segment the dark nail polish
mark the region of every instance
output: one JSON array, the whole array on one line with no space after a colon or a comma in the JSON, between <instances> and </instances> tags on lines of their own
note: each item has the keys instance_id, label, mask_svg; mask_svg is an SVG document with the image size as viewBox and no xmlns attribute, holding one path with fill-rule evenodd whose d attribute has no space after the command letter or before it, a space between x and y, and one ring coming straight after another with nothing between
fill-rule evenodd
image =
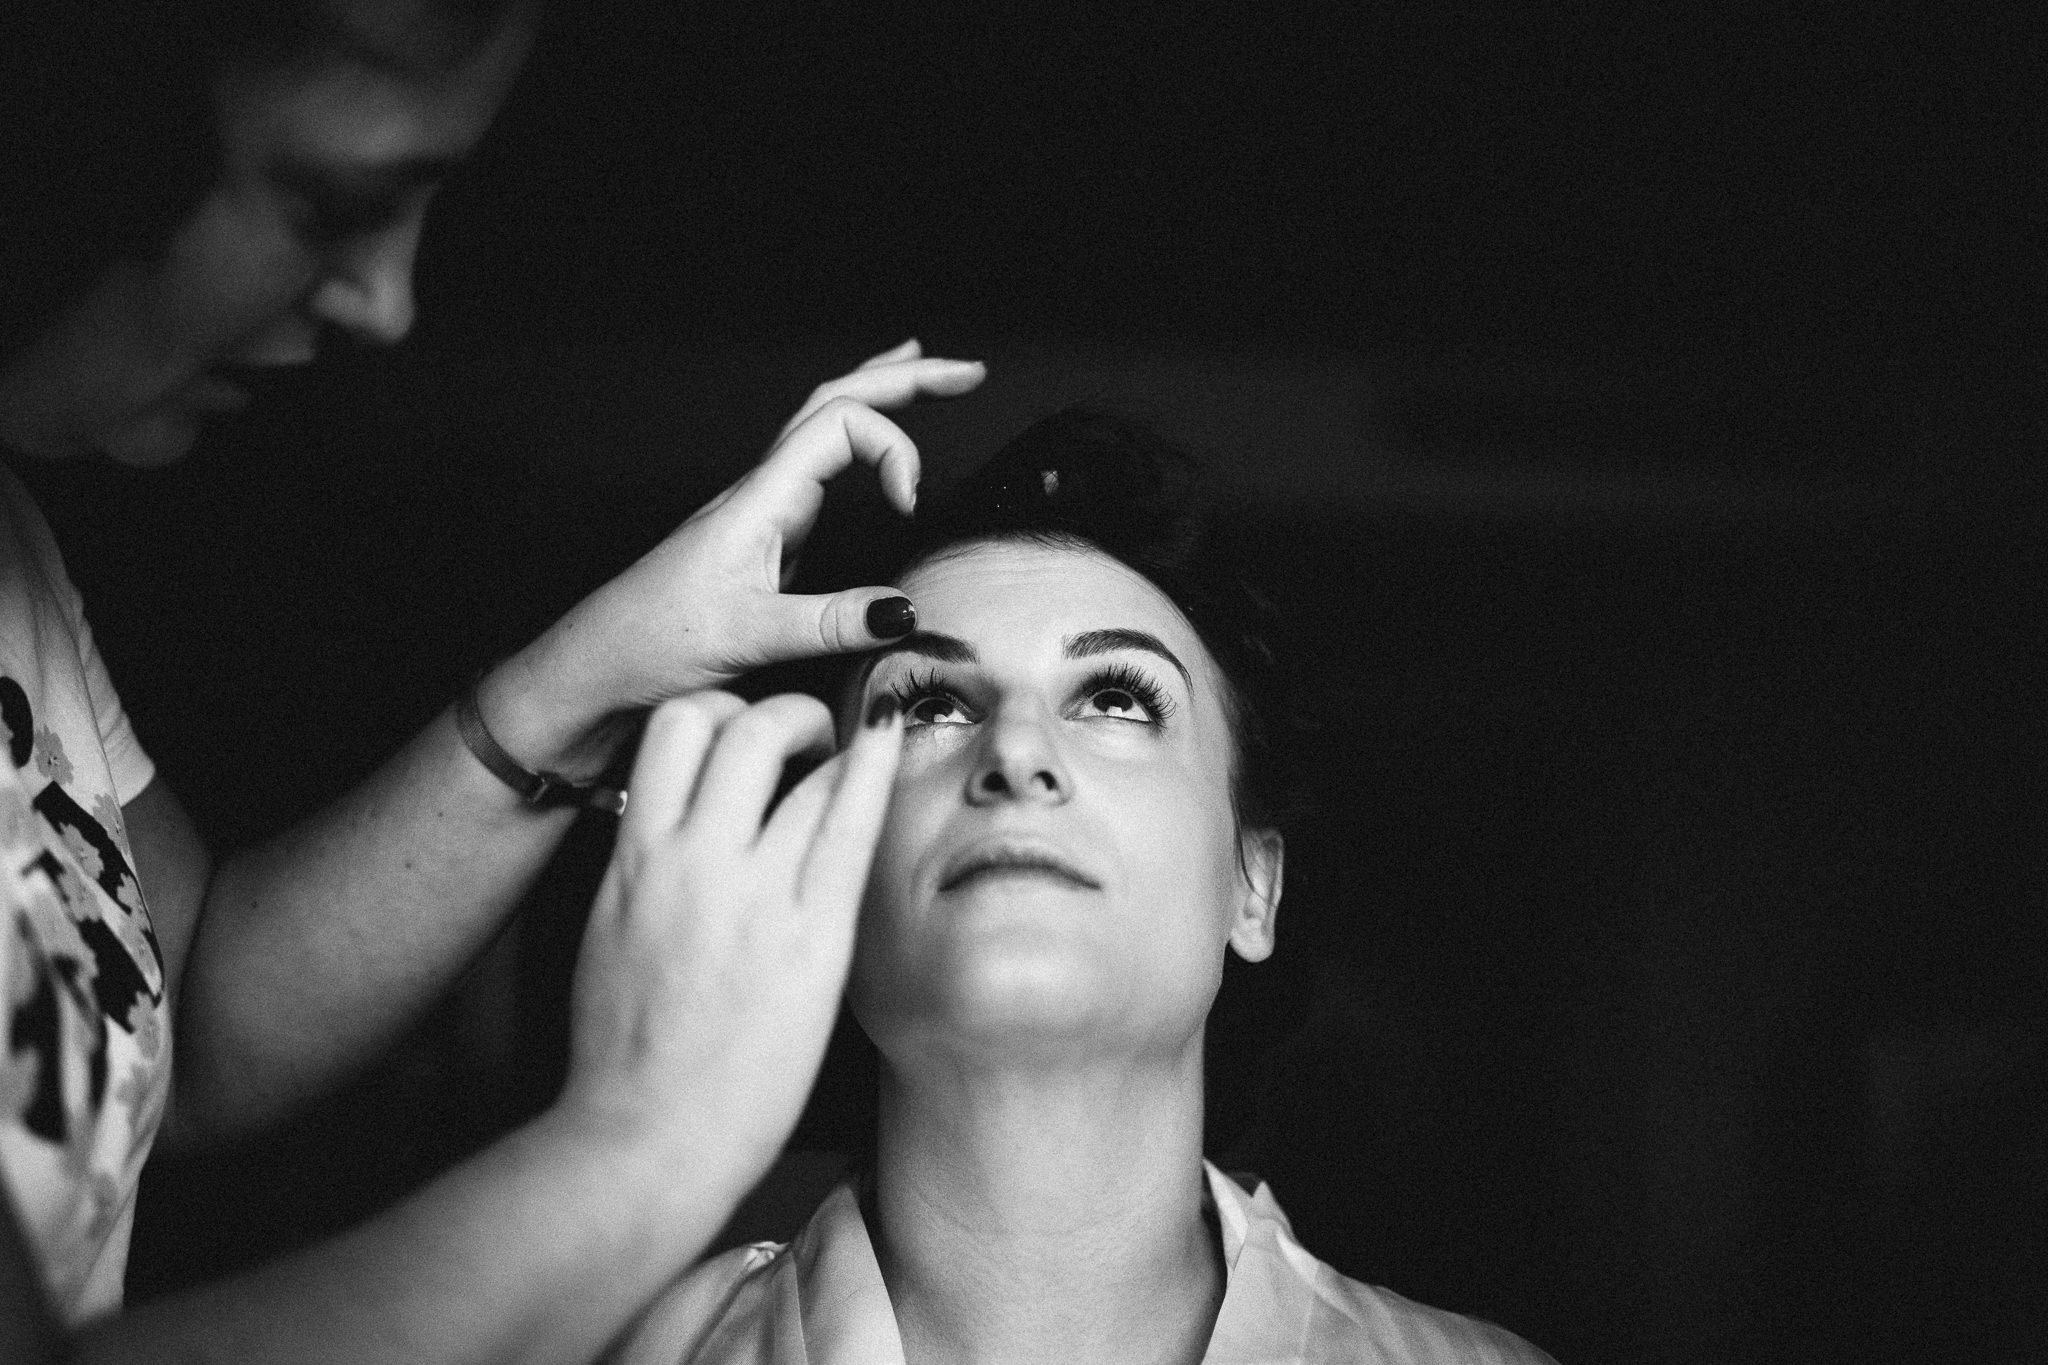
<instances>
[{"instance_id":1,"label":"dark nail polish","mask_svg":"<svg viewBox=\"0 0 2048 1365\"><path fill-rule=\"evenodd\" d=\"M863 722L870 728L882 728L888 725L896 716L898 709L897 699L893 694L885 693L874 698L868 706Z\"/></svg>"},{"instance_id":2,"label":"dark nail polish","mask_svg":"<svg viewBox=\"0 0 2048 1365\"><path fill-rule=\"evenodd\" d=\"M879 638L892 639L908 634L915 627L916 617L915 608L907 597L898 596L875 600L868 605L865 615L866 625L871 634Z\"/></svg>"}]
</instances>

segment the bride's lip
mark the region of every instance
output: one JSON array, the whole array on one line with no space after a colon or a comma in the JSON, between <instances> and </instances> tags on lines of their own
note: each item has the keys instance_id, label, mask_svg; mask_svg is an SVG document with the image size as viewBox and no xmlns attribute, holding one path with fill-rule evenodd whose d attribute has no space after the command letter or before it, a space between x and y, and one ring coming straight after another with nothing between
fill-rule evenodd
<instances>
[{"instance_id":1,"label":"bride's lip","mask_svg":"<svg viewBox=\"0 0 2048 1365\"><path fill-rule=\"evenodd\" d=\"M1017 875L1043 877L1064 882L1081 889L1100 890L1100 883L1058 854L1041 845L1010 842L975 845L948 863L939 883L940 893L950 892L983 875Z\"/></svg>"}]
</instances>

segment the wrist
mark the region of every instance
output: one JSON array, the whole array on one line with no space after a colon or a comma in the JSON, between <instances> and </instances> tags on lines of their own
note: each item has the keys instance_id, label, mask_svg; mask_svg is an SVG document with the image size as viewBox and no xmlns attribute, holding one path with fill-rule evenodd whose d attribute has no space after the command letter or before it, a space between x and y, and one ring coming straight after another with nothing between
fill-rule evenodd
<instances>
[{"instance_id":1,"label":"wrist","mask_svg":"<svg viewBox=\"0 0 2048 1365\"><path fill-rule=\"evenodd\" d=\"M599 781L616 756L631 727L631 715L593 704L590 691L562 683L554 671L538 664L530 647L489 669L474 682L471 692L478 717L494 742L521 769L552 774L581 786Z\"/></svg>"}]
</instances>

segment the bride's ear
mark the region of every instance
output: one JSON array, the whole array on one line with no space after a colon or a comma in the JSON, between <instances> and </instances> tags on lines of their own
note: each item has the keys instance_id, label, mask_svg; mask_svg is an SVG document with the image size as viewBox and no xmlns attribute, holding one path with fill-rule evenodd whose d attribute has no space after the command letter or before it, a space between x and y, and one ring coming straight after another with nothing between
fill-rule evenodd
<instances>
[{"instance_id":1,"label":"bride's ear","mask_svg":"<svg viewBox=\"0 0 2048 1365\"><path fill-rule=\"evenodd\" d=\"M1230 928L1229 943L1242 959L1251 962L1262 961L1273 952L1278 905L1282 891L1284 860L1284 841L1279 831L1271 829L1246 829L1240 833L1240 865L1243 870L1236 910Z\"/></svg>"}]
</instances>

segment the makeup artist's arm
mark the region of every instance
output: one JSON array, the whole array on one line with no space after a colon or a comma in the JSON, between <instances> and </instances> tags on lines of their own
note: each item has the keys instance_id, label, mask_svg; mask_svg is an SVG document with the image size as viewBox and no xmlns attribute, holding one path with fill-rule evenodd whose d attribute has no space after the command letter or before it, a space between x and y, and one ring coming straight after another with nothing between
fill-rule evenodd
<instances>
[{"instance_id":1,"label":"makeup artist's arm","mask_svg":"<svg viewBox=\"0 0 2048 1365\"><path fill-rule=\"evenodd\" d=\"M449 709L364 783L303 824L212 869L169 788L153 785L123 811L177 992L178 1064L168 1133L209 1134L247 1130L334 1086L401 1036L495 934L567 829L570 813L530 809L464 747ZM903 601L887 588L856 588L813 598L780 593L779 566L815 520L826 481L857 459L875 466L887 496L907 513L916 495L917 452L899 428L874 409L971 389L983 375L979 364L922 358L913 341L816 391L762 463L481 682L478 708L497 741L522 765L586 782L604 769L631 723L660 699L718 685L769 661L869 647L910 623L868 610L878 600Z\"/></svg>"},{"instance_id":2,"label":"makeup artist's arm","mask_svg":"<svg viewBox=\"0 0 2048 1365\"><path fill-rule=\"evenodd\" d=\"M634 796L588 926L576 973L570 1082L549 1111L365 1226L250 1272L149 1303L89 1326L67 1345L39 1301L10 1219L0 1216L0 1340L9 1362L262 1362L435 1365L589 1360L660 1287L698 1256L788 1137L821 1060L849 966L858 904L895 771L902 729L893 714L878 718L763 817L787 757L831 745L827 710L811 698L780 696L747 708L728 694L706 693L665 704L652 716L632 775Z\"/></svg>"}]
</instances>

